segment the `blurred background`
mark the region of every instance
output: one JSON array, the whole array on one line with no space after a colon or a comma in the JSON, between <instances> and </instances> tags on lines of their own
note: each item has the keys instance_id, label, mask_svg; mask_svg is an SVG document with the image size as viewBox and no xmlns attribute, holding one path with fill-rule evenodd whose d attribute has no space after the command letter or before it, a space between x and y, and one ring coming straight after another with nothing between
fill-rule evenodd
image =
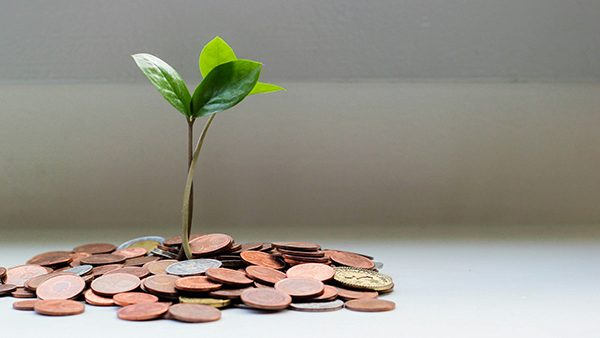
<instances>
[{"instance_id":1,"label":"blurred background","mask_svg":"<svg viewBox=\"0 0 600 338\"><path fill-rule=\"evenodd\" d=\"M1 1L0 28L0 237L11 239L78 234L177 235L180 230L182 198L187 166L186 119L166 102L137 67L130 55L142 52L154 54L176 68L192 91L201 80L197 59L203 46L218 35L234 49L238 57L263 62L261 81L282 85L288 91L253 96L216 117L206 139L196 177L195 231L289 240L322 237L390 239L404 237L471 236L556 237L598 237L600 190L600 2L594 0L497 2L468 0L432 1L274 1L64 1ZM205 121L196 121L196 136Z\"/></svg>"}]
</instances>

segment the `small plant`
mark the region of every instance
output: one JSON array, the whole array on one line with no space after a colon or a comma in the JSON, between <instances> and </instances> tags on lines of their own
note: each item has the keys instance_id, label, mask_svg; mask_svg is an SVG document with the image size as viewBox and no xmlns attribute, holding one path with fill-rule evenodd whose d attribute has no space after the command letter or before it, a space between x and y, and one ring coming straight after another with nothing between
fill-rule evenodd
<instances>
[{"instance_id":1,"label":"small plant","mask_svg":"<svg viewBox=\"0 0 600 338\"><path fill-rule=\"evenodd\" d=\"M286 90L281 87L270 84L258 82L262 67L260 63L248 60L237 59L231 47L220 38L216 37L203 48L199 60L199 67L203 79L191 95L186 85L178 73L165 62L153 55L141 53L132 56L141 70L169 103L185 116L188 124L188 174L184 194L182 217L182 246L178 259L192 259L189 237L191 232L193 210L193 178L200 151L207 132L216 114L236 105L249 95ZM200 135L195 148L193 148L193 128L195 120L205 116L209 116Z\"/></svg>"}]
</instances>

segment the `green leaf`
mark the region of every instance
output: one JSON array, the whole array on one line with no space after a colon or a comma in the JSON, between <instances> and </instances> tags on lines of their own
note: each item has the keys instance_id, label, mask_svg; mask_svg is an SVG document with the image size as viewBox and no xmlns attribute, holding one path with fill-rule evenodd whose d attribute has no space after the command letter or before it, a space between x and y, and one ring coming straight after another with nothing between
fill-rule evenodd
<instances>
[{"instance_id":1,"label":"green leaf","mask_svg":"<svg viewBox=\"0 0 600 338\"><path fill-rule=\"evenodd\" d=\"M286 90L282 87L276 85L265 83L258 82L249 95L251 95L261 93L266 93L278 91L284 91Z\"/></svg>"},{"instance_id":2,"label":"green leaf","mask_svg":"<svg viewBox=\"0 0 600 338\"><path fill-rule=\"evenodd\" d=\"M191 96L189 90L180 76L171 66L157 57L149 54L141 53L132 56L139 67L150 81L170 104L187 117L191 117L190 106Z\"/></svg>"},{"instance_id":3,"label":"green leaf","mask_svg":"<svg viewBox=\"0 0 600 338\"><path fill-rule=\"evenodd\" d=\"M199 65L201 73L204 78L209 74L212 69L219 65L232 61L237 60L237 58L231 47L223 40L217 36L204 47L201 53L199 60Z\"/></svg>"},{"instance_id":4,"label":"green leaf","mask_svg":"<svg viewBox=\"0 0 600 338\"><path fill-rule=\"evenodd\" d=\"M261 72L262 64L248 60L235 60L219 65L212 70L197 87L192 96L191 109L193 118L210 115L231 108L243 100L251 91L255 87Z\"/></svg>"}]
</instances>

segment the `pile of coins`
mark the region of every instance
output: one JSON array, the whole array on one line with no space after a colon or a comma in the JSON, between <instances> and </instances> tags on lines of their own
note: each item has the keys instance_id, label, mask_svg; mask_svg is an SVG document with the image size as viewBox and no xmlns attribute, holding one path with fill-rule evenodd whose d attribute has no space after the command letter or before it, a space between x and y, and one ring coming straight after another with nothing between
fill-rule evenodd
<instances>
[{"instance_id":1,"label":"pile of coins","mask_svg":"<svg viewBox=\"0 0 600 338\"><path fill-rule=\"evenodd\" d=\"M391 277L377 272L384 266L369 256L336 250L322 249L320 245L302 242L245 243L239 245L227 234L192 234L190 242L193 259L177 261L181 245L181 236L166 238L151 236L131 240L117 247L107 243L97 243L78 246L70 252L57 251L40 254L28 260L26 264L7 269L0 267L0 295L28 299L15 302L12 307L17 310L33 310L42 315L59 316L82 314L86 303L95 306L120 306L117 315L119 319L137 321L164 318L188 322L207 322L221 319L221 309L230 307L276 311L287 309L302 311L332 311L344 308L355 311L376 312L393 310L396 306L393 302L377 298L380 294L392 292L394 284Z\"/></svg>"}]
</instances>

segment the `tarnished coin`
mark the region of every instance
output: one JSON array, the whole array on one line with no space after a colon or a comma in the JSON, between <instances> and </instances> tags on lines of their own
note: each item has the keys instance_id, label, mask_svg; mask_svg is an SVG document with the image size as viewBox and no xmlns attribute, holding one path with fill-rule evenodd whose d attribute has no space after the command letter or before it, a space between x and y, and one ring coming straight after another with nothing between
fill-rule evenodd
<instances>
[{"instance_id":1,"label":"tarnished coin","mask_svg":"<svg viewBox=\"0 0 600 338\"><path fill-rule=\"evenodd\" d=\"M164 238L160 236L144 236L146 237L141 237L130 240L125 242L120 245L117 249L118 250L124 249L130 247L141 247L147 249L148 252L152 251L156 246L163 244Z\"/></svg>"},{"instance_id":2,"label":"tarnished coin","mask_svg":"<svg viewBox=\"0 0 600 338\"><path fill-rule=\"evenodd\" d=\"M73 259L69 253L64 251L56 251L52 252L49 252L38 255L34 257L27 261L27 264L33 264L43 266L54 266L65 265L72 261Z\"/></svg>"},{"instance_id":3,"label":"tarnished coin","mask_svg":"<svg viewBox=\"0 0 600 338\"><path fill-rule=\"evenodd\" d=\"M136 304L145 304L154 303L158 302L159 298L157 296L146 293L140 292L128 292L124 293L120 293L113 296L114 304L121 306L126 306Z\"/></svg>"},{"instance_id":4,"label":"tarnished coin","mask_svg":"<svg viewBox=\"0 0 600 338\"><path fill-rule=\"evenodd\" d=\"M176 260L172 260L166 259L168 260L163 260L151 262L149 262L143 265L143 267L147 269L152 275L166 274L166 268L170 265L179 262Z\"/></svg>"},{"instance_id":5,"label":"tarnished coin","mask_svg":"<svg viewBox=\"0 0 600 338\"><path fill-rule=\"evenodd\" d=\"M334 267L335 273L334 280L345 286L358 289L364 289L377 291L382 290L386 290L392 287L393 283L392 278L386 275L380 273L365 269L350 267Z\"/></svg>"},{"instance_id":6,"label":"tarnished coin","mask_svg":"<svg viewBox=\"0 0 600 338\"><path fill-rule=\"evenodd\" d=\"M167 296L176 296L179 294L175 288L175 283L180 277L172 275L154 275L144 279L144 286L151 292L159 295L160 296L166 295Z\"/></svg>"},{"instance_id":7,"label":"tarnished coin","mask_svg":"<svg viewBox=\"0 0 600 338\"><path fill-rule=\"evenodd\" d=\"M13 284L0 284L0 295L3 295L11 293L17 289L17 285Z\"/></svg>"},{"instance_id":8,"label":"tarnished coin","mask_svg":"<svg viewBox=\"0 0 600 338\"><path fill-rule=\"evenodd\" d=\"M64 272L69 272L77 275L82 276L86 275L92 272L93 266L91 265L81 265L79 266L64 270Z\"/></svg>"},{"instance_id":9,"label":"tarnished coin","mask_svg":"<svg viewBox=\"0 0 600 338\"><path fill-rule=\"evenodd\" d=\"M324 291L324 284L320 281L310 278L288 278L278 282L274 285L275 289L286 293L294 298L304 298L316 296L321 295Z\"/></svg>"},{"instance_id":10,"label":"tarnished coin","mask_svg":"<svg viewBox=\"0 0 600 338\"><path fill-rule=\"evenodd\" d=\"M163 244L165 246L171 247L180 246L182 245L182 236L180 235L178 236L170 237L166 239L164 239ZM196 233L192 233L191 235L190 233L189 241L191 241L199 237L204 236L204 234Z\"/></svg>"},{"instance_id":11,"label":"tarnished coin","mask_svg":"<svg viewBox=\"0 0 600 338\"><path fill-rule=\"evenodd\" d=\"M240 299L241 294L247 289L251 288L255 288L253 287L247 287L249 288L231 289L223 289L212 291L208 294L212 297L223 299L234 299L232 300Z\"/></svg>"},{"instance_id":12,"label":"tarnished coin","mask_svg":"<svg viewBox=\"0 0 600 338\"><path fill-rule=\"evenodd\" d=\"M168 309L169 313L174 319L185 322L191 322L195 323L200 322L209 322L219 320L221 317L221 311L216 308L210 306L199 304L194 304L185 303L181 304L177 304L173 305Z\"/></svg>"},{"instance_id":13,"label":"tarnished coin","mask_svg":"<svg viewBox=\"0 0 600 338\"><path fill-rule=\"evenodd\" d=\"M344 304L343 300L334 300L327 302L321 302L299 303L291 303L289 308L293 310L315 312L334 311L343 308Z\"/></svg>"},{"instance_id":14,"label":"tarnished coin","mask_svg":"<svg viewBox=\"0 0 600 338\"><path fill-rule=\"evenodd\" d=\"M123 264L126 266L142 266L147 263L160 260L160 257L154 256L145 256L143 257L139 257L126 259L126 260Z\"/></svg>"},{"instance_id":15,"label":"tarnished coin","mask_svg":"<svg viewBox=\"0 0 600 338\"><path fill-rule=\"evenodd\" d=\"M91 305L98 306L111 306L115 304L113 299L108 297L103 297L98 295L94 293L92 289L88 289L88 290L84 292L84 297L87 303Z\"/></svg>"},{"instance_id":16,"label":"tarnished coin","mask_svg":"<svg viewBox=\"0 0 600 338\"><path fill-rule=\"evenodd\" d=\"M272 244L275 248L302 251L317 251L321 249L321 246L313 243L301 242L273 242Z\"/></svg>"},{"instance_id":17,"label":"tarnished coin","mask_svg":"<svg viewBox=\"0 0 600 338\"><path fill-rule=\"evenodd\" d=\"M344 288L342 288L338 286L339 287L334 287L337 289L339 298L345 301L357 299L374 299L378 297L379 295L377 291L373 291L363 290L364 291L351 290Z\"/></svg>"},{"instance_id":18,"label":"tarnished coin","mask_svg":"<svg viewBox=\"0 0 600 338\"><path fill-rule=\"evenodd\" d=\"M107 297L111 297L118 293L128 292L133 290L137 288L140 284L140 279L134 275L123 273L115 273L113 274L104 275L94 280L91 284L91 289L97 294L101 296Z\"/></svg>"},{"instance_id":19,"label":"tarnished coin","mask_svg":"<svg viewBox=\"0 0 600 338\"><path fill-rule=\"evenodd\" d=\"M317 263L308 263L297 265L292 267L287 270L286 274L288 278L311 278L319 280L323 282L330 280L334 277L335 273L334 269L328 265Z\"/></svg>"},{"instance_id":20,"label":"tarnished coin","mask_svg":"<svg viewBox=\"0 0 600 338\"><path fill-rule=\"evenodd\" d=\"M159 317L168 311L169 307L169 303L152 303L150 304L136 304L127 306L120 308L117 312L117 317L124 320L135 321L151 320Z\"/></svg>"},{"instance_id":21,"label":"tarnished coin","mask_svg":"<svg viewBox=\"0 0 600 338\"><path fill-rule=\"evenodd\" d=\"M235 286L247 286L252 285L254 281L246 276L246 274L238 271L224 268L210 268L205 273L208 278L218 283L220 283Z\"/></svg>"},{"instance_id":22,"label":"tarnished coin","mask_svg":"<svg viewBox=\"0 0 600 338\"><path fill-rule=\"evenodd\" d=\"M376 265L373 261L369 259L359 255L351 253L338 251L340 252L335 252L331 254L330 259L336 264L345 266L361 268L366 269L371 269Z\"/></svg>"},{"instance_id":23,"label":"tarnished coin","mask_svg":"<svg viewBox=\"0 0 600 338\"><path fill-rule=\"evenodd\" d=\"M30 300L26 300L18 301L13 303L13 308L17 310L26 311L33 311L34 309L34 305L40 300L36 299L32 299Z\"/></svg>"},{"instance_id":24,"label":"tarnished coin","mask_svg":"<svg viewBox=\"0 0 600 338\"><path fill-rule=\"evenodd\" d=\"M130 247L122 249L113 252L113 254L123 255L126 258L132 258L145 256L148 252L149 251L145 248L141 247Z\"/></svg>"},{"instance_id":25,"label":"tarnished coin","mask_svg":"<svg viewBox=\"0 0 600 338\"><path fill-rule=\"evenodd\" d=\"M268 288L253 288L245 291L241 294L241 299L243 303L253 308L265 310L282 310L286 308L291 304L292 300L291 296L284 292Z\"/></svg>"},{"instance_id":26,"label":"tarnished coin","mask_svg":"<svg viewBox=\"0 0 600 338\"><path fill-rule=\"evenodd\" d=\"M270 284L274 284L281 280L287 278L286 273L284 273L275 269L256 265L253 265L246 267L245 271L248 276L257 281L264 283Z\"/></svg>"},{"instance_id":27,"label":"tarnished coin","mask_svg":"<svg viewBox=\"0 0 600 338\"><path fill-rule=\"evenodd\" d=\"M210 306L216 308L223 308L228 306L231 304L231 300L229 299L204 298L195 298L183 297L179 297L179 301L180 303L199 304Z\"/></svg>"},{"instance_id":28,"label":"tarnished coin","mask_svg":"<svg viewBox=\"0 0 600 338\"><path fill-rule=\"evenodd\" d=\"M86 284L82 277L69 273L64 273L50 278L40 283L36 290L37 297L42 300L53 299L73 299L80 295L85 288Z\"/></svg>"},{"instance_id":29,"label":"tarnished coin","mask_svg":"<svg viewBox=\"0 0 600 338\"><path fill-rule=\"evenodd\" d=\"M378 299L356 299L358 300L353 300L345 302L345 307L350 310L356 311L367 312L380 312L393 310L395 307L395 303L390 301Z\"/></svg>"},{"instance_id":30,"label":"tarnished coin","mask_svg":"<svg viewBox=\"0 0 600 338\"><path fill-rule=\"evenodd\" d=\"M206 292L220 289L222 286L222 284L211 281L208 277L204 276L191 276L187 277L183 277L175 281L174 285L176 289L184 291L193 292Z\"/></svg>"},{"instance_id":31,"label":"tarnished coin","mask_svg":"<svg viewBox=\"0 0 600 338\"><path fill-rule=\"evenodd\" d=\"M141 279L149 275L149 271L145 268L136 266L124 266L124 267L114 270L108 272L103 275L106 275L116 273L126 273L131 274Z\"/></svg>"},{"instance_id":32,"label":"tarnished coin","mask_svg":"<svg viewBox=\"0 0 600 338\"><path fill-rule=\"evenodd\" d=\"M278 257L264 252L258 251L242 251L240 254L241 259L246 263L250 265L254 265L263 266L275 269L282 269L285 267L285 263Z\"/></svg>"},{"instance_id":33,"label":"tarnished coin","mask_svg":"<svg viewBox=\"0 0 600 338\"><path fill-rule=\"evenodd\" d=\"M62 316L75 315L83 313L85 309L85 305L79 302L71 300L55 299L49 300L40 300L34 304L34 310L38 313L43 315L54 316Z\"/></svg>"},{"instance_id":34,"label":"tarnished coin","mask_svg":"<svg viewBox=\"0 0 600 338\"><path fill-rule=\"evenodd\" d=\"M18 286L23 287L25 282L34 277L49 273L47 269L41 266L37 265L21 265L14 267L8 269L6 279L4 284L14 284Z\"/></svg>"},{"instance_id":35,"label":"tarnished coin","mask_svg":"<svg viewBox=\"0 0 600 338\"><path fill-rule=\"evenodd\" d=\"M81 258L80 260L82 264L85 264L95 266L99 265L118 264L125 262L125 256L113 254L95 254L88 257Z\"/></svg>"},{"instance_id":36,"label":"tarnished coin","mask_svg":"<svg viewBox=\"0 0 600 338\"><path fill-rule=\"evenodd\" d=\"M204 256L211 255L230 249L233 243L233 239L229 236L225 234L207 234L194 239L189 242L190 246L193 256Z\"/></svg>"},{"instance_id":37,"label":"tarnished coin","mask_svg":"<svg viewBox=\"0 0 600 338\"><path fill-rule=\"evenodd\" d=\"M97 254L104 254L112 252L116 250L116 246L112 244L108 243L91 243L93 244L88 244L79 246L73 249L72 251L76 253L81 252L86 252L92 254L92 255Z\"/></svg>"},{"instance_id":38,"label":"tarnished coin","mask_svg":"<svg viewBox=\"0 0 600 338\"><path fill-rule=\"evenodd\" d=\"M211 259L193 259L179 262L168 266L165 270L168 274L182 276L186 276L199 275L204 273L210 268L217 268L221 266L221 262L217 260Z\"/></svg>"}]
</instances>

